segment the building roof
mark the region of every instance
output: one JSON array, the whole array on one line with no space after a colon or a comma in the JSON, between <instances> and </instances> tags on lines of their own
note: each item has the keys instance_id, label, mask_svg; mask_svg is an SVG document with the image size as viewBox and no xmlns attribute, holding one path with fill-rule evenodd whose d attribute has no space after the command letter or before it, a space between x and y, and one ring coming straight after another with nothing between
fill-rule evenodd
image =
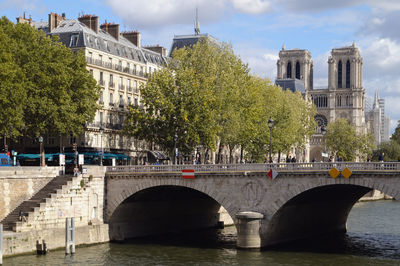
<instances>
[{"instance_id":1,"label":"building roof","mask_svg":"<svg viewBox=\"0 0 400 266\"><path fill-rule=\"evenodd\" d=\"M101 29L97 33L76 19L67 19L62 21L59 26L49 33L48 30L48 23L42 22L36 26L38 29L42 29L50 35L57 35L65 46L71 48L76 48L87 47L128 59L142 63L150 63L160 65L167 63L167 59L156 52L144 48L138 47L121 35L120 36L119 41L107 32ZM76 42L72 42L72 36L78 36Z\"/></svg>"},{"instance_id":2,"label":"building roof","mask_svg":"<svg viewBox=\"0 0 400 266\"><path fill-rule=\"evenodd\" d=\"M208 34L195 34L191 35L175 35L173 41L170 51L169 56L170 58L174 50L179 49L186 47L190 47L196 44L200 39L204 38L208 38L216 43L218 43L217 39L212 36Z\"/></svg>"},{"instance_id":3,"label":"building roof","mask_svg":"<svg viewBox=\"0 0 400 266\"><path fill-rule=\"evenodd\" d=\"M285 79L276 79L275 84L279 86L284 90L290 90L293 92L299 91L300 92L303 94L305 93L305 87L303 81L300 81L302 80L291 78L293 79L287 78Z\"/></svg>"}]
</instances>

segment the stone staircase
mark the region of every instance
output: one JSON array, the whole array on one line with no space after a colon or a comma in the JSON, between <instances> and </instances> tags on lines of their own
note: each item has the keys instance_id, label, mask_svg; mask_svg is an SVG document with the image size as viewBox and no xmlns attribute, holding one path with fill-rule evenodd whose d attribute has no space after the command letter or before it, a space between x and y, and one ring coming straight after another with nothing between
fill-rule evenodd
<instances>
[{"instance_id":1,"label":"stone staircase","mask_svg":"<svg viewBox=\"0 0 400 266\"><path fill-rule=\"evenodd\" d=\"M19 214L21 210L24 214L27 219L29 214L35 211L35 207L40 207L41 203L46 203L46 198L50 198L52 194L56 193L58 189L59 191L63 186L67 185L69 181L72 181L73 177L72 175L62 175L56 177L51 181L47 184L30 199L25 201L22 203L4 218L1 222L3 225L3 230L8 231L15 231L16 226L19 221Z\"/></svg>"}]
</instances>

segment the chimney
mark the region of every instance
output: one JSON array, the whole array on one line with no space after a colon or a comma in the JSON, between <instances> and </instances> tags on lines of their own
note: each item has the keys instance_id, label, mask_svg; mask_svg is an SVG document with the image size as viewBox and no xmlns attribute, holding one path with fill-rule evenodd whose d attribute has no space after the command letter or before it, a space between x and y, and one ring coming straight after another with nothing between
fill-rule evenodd
<instances>
[{"instance_id":1,"label":"chimney","mask_svg":"<svg viewBox=\"0 0 400 266\"><path fill-rule=\"evenodd\" d=\"M97 33L99 32L99 20L98 16L92 15L83 15L77 19L91 29Z\"/></svg>"},{"instance_id":2,"label":"chimney","mask_svg":"<svg viewBox=\"0 0 400 266\"><path fill-rule=\"evenodd\" d=\"M32 18L27 19L25 15L25 11L23 17L20 16L16 18L18 24L19 23L25 23L31 25L33 22Z\"/></svg>"},{"instance_id":3,"label":"chimney","mask_svg":"<svg viewBox=\"0 0 400 266\"><path fill-rule=\"evenodd\" d=\"M163 47L159 45L155 45L153 46L146 46L145 48L152 51L159 53L161 56L165 57L166 55L166 49Z\"/></svg>"},{"instance_id":4,"label":"chimney","mask_svg":"<svg viewBox=\"0 0 400 266\"><path fill-rule=\"evenodd\" d=\"M120 26L119 24L105 23L100 26L101 29L107 32L112 36L119 41L120 39Z\"/></svg>"},{"instance_id":5,"label":"chimney","mask_svg":"<svg viewBox=\"0 0 400 266\"><path fill-rule=\"evenodd\" d=\"M65 15L61 16L56 13L50 13L48 18L49 32L53 31L54 29L58 27L63 20L65 20Z\"/></svg>"},{"instance_id":6,"label":"chimney","mask_svg":"<svg viewBox=\"0 0 400 266\"><path fill-rule=\"evenodd\" d=\"M140 32L136 31L131 31L129 32L123 32L122 35L132 43L138 47L142 46L141 45L140 42L141 44Z\"/></svg>"}]
</instances>

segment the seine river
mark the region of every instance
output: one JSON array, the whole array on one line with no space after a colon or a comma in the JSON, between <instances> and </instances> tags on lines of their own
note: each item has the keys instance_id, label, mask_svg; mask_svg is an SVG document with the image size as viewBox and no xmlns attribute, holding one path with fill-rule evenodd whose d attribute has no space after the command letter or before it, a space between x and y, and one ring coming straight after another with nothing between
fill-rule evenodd
<instances>
[{"instance_id":1,"label":"seine river","mask_svg":"<svg viewBox=\"0 0 400 266\"><path fill-rule=\"evenodd\" d=\"M337 266L358 265L400 265L400 202L392 201L377 201L373 202L358 203L352 210L348 222L348 233L345 237L324 239L317 242L298 243L280 250L254 251L236 250L235 245L236 237L234 228L230 227L220 230L209 230L185 235L136 240L128 243L110 243L77 248L74 256L65 256L63 250L49 252L46 256L28 255L3 259L3 265L286 265L333 265Z\"/></svg>"}]
</instances>

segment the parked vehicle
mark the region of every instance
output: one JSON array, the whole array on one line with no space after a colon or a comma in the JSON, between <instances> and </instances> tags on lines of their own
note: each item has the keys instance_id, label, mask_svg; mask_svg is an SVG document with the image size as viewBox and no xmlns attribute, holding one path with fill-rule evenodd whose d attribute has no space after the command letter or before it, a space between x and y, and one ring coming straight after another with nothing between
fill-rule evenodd
<instances>
[{"instance_id":1,"label":"parked vehicle","mask_svg":"<svg viewBox=\"0 0 400 266\"><path fill-rule=\"evenodd\" d=\"M4 153L0 153L0 167L3 166L13 166L13 163L11 159L8 154Z\"/></svg>"}]
</instances>

